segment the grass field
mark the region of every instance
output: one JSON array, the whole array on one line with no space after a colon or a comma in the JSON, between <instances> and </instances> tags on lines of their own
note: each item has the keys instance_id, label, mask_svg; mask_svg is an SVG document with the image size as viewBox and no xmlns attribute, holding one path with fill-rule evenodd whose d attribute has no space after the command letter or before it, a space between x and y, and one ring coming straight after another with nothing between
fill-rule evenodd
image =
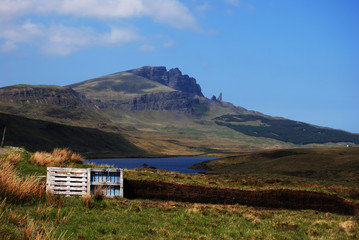
<instances>
[{"instance_id":1,"label":"grass field","mask_svg":"<svg viewBox=\"0 0 359 240\"><path fill-rule=\"evenodd\" d=\"M311 210L292 210L256 208L238 205L220 205L134 199L111 199L99 200L84 198L66 198L48 195L36 194L32 197L19 202L13 200L1 190L0 195L0 239L357 239L359 235L359 216L349 216ZM287 177L287 180L275 181L278 177L272 176L260 177L241 175L234 176L226 175L183 174L152 169L125 170L125 179L141 179L158 180L170 182L239 188L294 188L311 190L315 189L340 195L357 202L356 198L348 194L355 189L338 185L310 185L310 180L305 183L298 178ZM31 153L19 148L7 148L1 154L0 166L3 167L5 162L9 162L14 168L13 172L17 177L18 181L26 182L30 179L45 175L46 167L30 163ZM90 167L78 163L66 162L59 165L71 167Z\"/></svg>"},{"instance_id":2,"label":"grass field","mask_svg":"<svg viewBox=\"0 0 359 240\"><path fill-rule=\"evenodd\" d=\"M217 174L234 174L238 175L247 174L259 175L264 176L270 174L276 174L281 176L294 177L299 177L307 179L314 182L334 184L340 184L350 186L359 187L359 148L308 148L306 149L290 149L278 150L256 151L244 153L237 156L214 160L197 164L194 168L206 170L206 173Z\"/></svg>"}]
</instances>

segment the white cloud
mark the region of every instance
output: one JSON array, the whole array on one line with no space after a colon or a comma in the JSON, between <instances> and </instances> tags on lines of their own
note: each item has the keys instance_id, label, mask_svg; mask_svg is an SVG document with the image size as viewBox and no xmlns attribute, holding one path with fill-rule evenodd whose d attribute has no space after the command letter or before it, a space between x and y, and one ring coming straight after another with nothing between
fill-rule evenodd
<instances>
[{"instance_id":1,"label":"white cloud","mask_svg":"<svg viewBox=\"0 0 359 240\"><path fill-rule=\"evenodd\" d=\"M167 47L171 47L175 45L175 43L170 41L166 42L165 43L164 41L163 46L169 48Z\"/></svg>"},{"instance_id":2,"label":"white cloud","mask_svg":"<svg viewBox=\"0 0 359 240\"><path fill-rule=\"evenodd\" d=\"M8 42L3 43L0 48L1 48L1 51L4 52L9 52L17 49L17 48L16 44L10 41L6 41Z\"/></svg>"},{"instance_id":3,"label":"white cloud","mask_svg":"<svg viewBox=\"0 0 359 240\"><path fill-rule=\"evenodd\" d=\"M27 22L19 26L13 25L2 26L3 31L0 32L0 38L7 39L7 40L2 46L2 50L13 50L17 43L26 43L38 47L42 53L50 55L68 55L82 48L91 46L102 45L120 45L127 42L138 40L140 37L135 30L130 29L112 28L110 32L104 33L99 33L88 27L78 28L61 25L52 25L48 27L41 24L35 24L31 22Z\"/></svg>"},{"instance_id":4,"label":"white cloud","mask_svg":"<svg viewBox=\"0 0 359 240\"><path fill-rule=\"evenodd\" d=\"M224 0L225 2L231 5L238 7L240 5L240 1L238 0Z\"/></svg>"},{"instance_id":5,"label":"white cloud","mask_svg":"<svg viewBox=\"0 0 359 240\"><path fill-rule=\"evenodd\" d=\"M196 10L199 11L207 11L211 9L211 5L207 2L204 2L203 4L196 7Z\"/></svg>"},{"instance_id":6,"label":"white cloud","mask_svg":"<svg viewBox=\"0 0 359 240\"><path fill-rule=\"evenodd\" d=\"M195 19L190 13L187 7L178 0L0 0L0 16L4 19L9 19L30 14L37 14L48 15L52 14L67 15L78 17L96 18L103 19L114 19L141 17L149 17L157 21L179 28L194 28L198 25Z\"/></svg>"},{"instance_id":7,"label":"white cloud","mask_svg":"<svg viewBox=\"0 0 359 240\"><path fill-rule=\"evenodd\" d=\"M145 17L153 19L154 21L166 24L176 28L187 29L198 29L198 24L195 18L191 14L188 8L178 0L0 0L0 38L3 42L1 46L1 51L10 51L17 48L18 43L26 43L39 48L41 52L48 54L67 55L82 48L97 45L120 45L127 42L136 41L141 39L140 35L134 27L119 27L117 23L126 24L125 20L136 18ZM92 22L99 22L103 25L114 25L117 27L110 27L110 31L97 30L87 22L91 19ZM145 44L140 48L145 51L154 51L155 47ZM78 19L83 19L81 27L75 25ZM68 26L62 22L73 25ZM24 23L23 19L27 19Z\"/></svg>"},{"instance_id":8,"label":"white cloud","mask_svg":"<svg viewBox=\"0 0 359 240\"><path fill-rule=\"evenodd\" d=\"M152 52L156 50L156 47L152 45L146 44L142 44L144 45L140 46L140 50L143 52Z\"/></svg>"}]
</instances>

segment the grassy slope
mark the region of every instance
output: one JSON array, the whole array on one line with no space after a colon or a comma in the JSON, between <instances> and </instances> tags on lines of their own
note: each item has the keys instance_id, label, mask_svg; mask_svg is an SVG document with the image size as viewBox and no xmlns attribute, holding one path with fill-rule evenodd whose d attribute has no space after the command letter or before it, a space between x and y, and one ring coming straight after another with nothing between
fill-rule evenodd
<instances>
[{"instance_id":1,"label":"grassy slope","mask_svg":"<svg viewBox=\"0 0 359 240\"><path fill-rule=\"evenodd\" d=\"M359 144L359 135L343 131L319 127L304 123L286 119L276 119L268 117L253 115L229 115L227 114L214 119L218 125L225 126L250 136L270 138L285 142L289 142L301 145L312 143L343 142Z\"/></svg>"},{"instance_id":2,"label":"grassy slope","mask_svg":"<svg viewBox=\"0 0 359 240\"><path fill-rule=\"evenodd\" d=\"M197 164L193 168L202 169L206 169L206 173L217 174L235 174L239 175L244 174L275 174L285 176L305 177L314 181L337 183L352 185L359 187L359 148L324 148L322 149L292 149L282 150L258 151L246 153L236 156L213 160Z\"/></svg>"},{"instance_id":3,"label":"grassy slope","mask_svg":"<svg viewBox=\"0 0 359 240\"><path fill-rule=\"evenodd\" d=\"M188 115L166 111L128 111L110 108L104 109L97 109L84 106L68 107L46 104L1 102L0 111L12 114L38 119L74 126L97 128L103 131L127 134L136 146L158 154L183 155L214 154L220 155L233 154L244 149L291 148L300 146L290 142L284 142L277 139L247 135L232 128L217 125L213 119L227 114L239 114L248 113L245 109L235 108L231 103L210 101L200 97L201 104L194 105L196 113L192 115ZM173 91L171 88L149 80L126 72L122 72L81 82L70 86L93 100L100 99L104 101L109 100L120 101L127 98L150 92ZM244 123L252 127L257 127L262 123L258 121L248 121ZM344 145L341 143L327 143L320 145L330 147ZM46 86L50 88L62 88L54 86ZM22 84L13 88L25 87ZM307 147L319 146L316 144L312 144ZM45 86L32 86L36 88Z\"/></svg>"},{"instance_id":4,"label":"grassy slope","mask_svg":"<svg viewBox=\"0 0 359 240\"><path fill-rule=\"evenodd\" d=\"M126 72L117 73L101 77L88 80L78 83L69 85L69 87L80 93L84 94L88 98L94 100L108 101L115 100L122 100L144 94L148 93L165 92L176 91L173 89L168 87L154 81Z\"/></svg>"},{"instance_id":5,"label":"grassy slope","mask_svg":"<svg viewBox=\"0 0 359 240\"><path fill-rule=\"evenodd\" d=\"M42 239L184 239L304 239L354 239L359 237L358 218L330 213L319 212L312 210L303 210L297 211L276 209L264 209L235 205L192 204L188 203L144 200L113 199L98 201L92 200L86 203L79 198L65 198L59 197L42 199L24 204L18 204L5 200L4 196L0 196L0 239L34 239L42 234ZM197 174L182 174L156 170L139 170L125 171L125 178L132 179L151 179L208 185L218 184L219 186L244 187L257 187L257 182L252 181L252 185L247 179L227 176L208 176ZM44 175L46 168L32 165L28 162L29 154L20 149L9 148L8 151L20 151L24 157L16 166L20 174L27 174ZM268 182L267 187L272 186Z\"/></svg>"},{"instance_id":6,"label":"grassy slope","mask_svg":"<svg viewBox=\"0 0 359 240\"><path fill-rule=\"evenodd\" d=\"M104 132L100 130L91 128L74 127L45 121L29 119L17 116L0 113L0 129L7 127L5 142L5 145L22 146L31 151L38 150L45 150L49 151L57 147L67 147L76 151L83 152L98 152L115 151L119 156L146 155L146 153L132 144L120 134Z\"/></svg>"}]
</instances>

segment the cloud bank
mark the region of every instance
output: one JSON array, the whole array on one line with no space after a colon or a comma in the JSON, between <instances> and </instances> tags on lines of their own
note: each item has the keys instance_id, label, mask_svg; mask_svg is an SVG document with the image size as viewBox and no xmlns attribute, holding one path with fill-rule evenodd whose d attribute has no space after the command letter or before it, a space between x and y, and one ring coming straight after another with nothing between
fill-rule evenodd
<instances>
[{"instance_id":1,"label":"cloud bank","mask_svg":"<svg viewBox=\"0 0 359 240\"><path fill-rule=\"evenodd\" d=\"M81 48L98 45L119 45L129 42L141 39L139 30L133 27L128 27L126 23L132 19L139 18L147 18L157 23L166 24L174 28L181 29L194 29L198 28L198 24L196 20L190 13L188 8L183 4L177 0L50 0L0 0L0 27L2 30L0 33L0 49L3 51L11 51L17 49L20 44L28 44L36 47L42 52L48 54L63 55L67 55ZM77 21L79 19L83 20L82 23L87 22L99 22L108 26L108 32L100 31L90 24L84 24L80 27L69 24ZM118 26L118 23L110 25L111 21L119 21L127 26Z\"/></svg>"}]
</instances>

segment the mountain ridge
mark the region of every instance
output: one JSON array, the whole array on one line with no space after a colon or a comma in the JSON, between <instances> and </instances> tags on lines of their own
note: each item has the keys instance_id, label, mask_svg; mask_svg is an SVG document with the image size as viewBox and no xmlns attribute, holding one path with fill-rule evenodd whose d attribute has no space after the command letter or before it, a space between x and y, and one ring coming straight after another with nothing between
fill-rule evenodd
<instances>
[{"instance_id":1,"label":"mountain ridge","mask_svg":"<svg viewBox=\"0 0 359 240\"><path fill-rule=\"evenodd\" d=\"M359 144L359 135L349 133L344 135L342 130L327 129L324 135L321 127L310 125L303 125L299 134L295 121L283 118L273 117L225 102L221 97L209 99L202 94L200 86L195 79L183 74L177 67L168 71L166 67L146 67L111 74L75 83L64 87L54 86L47 86L17 85L0 88L0 112L49 121L67 125L96 128L107 132L122 133L137 144L149 150L164 152L158 146L168 146L169 142L173 152L184 154L194 151L199 154L226 152L235 152L239 149L285 148L319 146L338 146ZM186 149L182 153L175 151L175 144L180 149ZM302 135L303 139L310 139L303 141L299 141L297 136ZM280 121L285 121L287 125L280 125ZM151 141L158 143L154 148Z\"/></svg>"}]
</instances>

